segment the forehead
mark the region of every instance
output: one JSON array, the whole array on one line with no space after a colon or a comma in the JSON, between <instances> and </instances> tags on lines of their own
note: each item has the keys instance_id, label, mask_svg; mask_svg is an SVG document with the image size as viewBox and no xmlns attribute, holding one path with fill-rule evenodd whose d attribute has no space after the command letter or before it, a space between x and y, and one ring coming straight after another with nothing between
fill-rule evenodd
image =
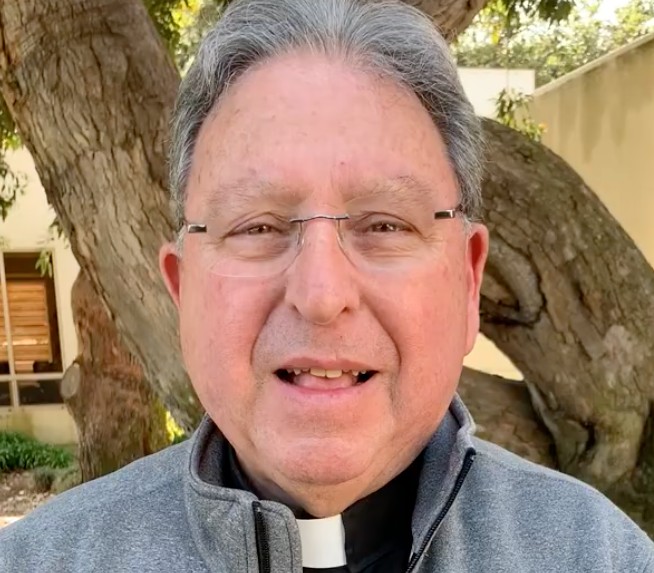
<instances>
[{"instance_id":1,"label":"forehead","mask_svg":"<svg viewBox=\"0 0 654 573\"><path fill-rule=\"evenodd\" d=\"M253 208L257 210L268 209L296 214L303 205L316 195L307 189L294 188L283 182L277 182L253 178L230 182L223 182L206 195L203 204L210 213L219 214L226 211L241 213ZM335 190L332 204L352 208L412 210L429 209L435 207L433 198L439 191L410 176L404 176L388 179L381 178L369 181L359 181L354 185L341 184Z\"/></svg>"},{"instance_id":2,"label":"forehead","mask_svg":"<svg viewBox=\"0 0 654 573\"><path fill-rule=\"evenodd\" d=\"M440 134L416 96L393 81L362 72L341 61L331 61L322 55L290 54L264 63L248 71L231 86L203 124L195 148L189 177L187 206L192 209L209 201L234 201L246 198L276 195L279 199L296 202L310 198L329 203L384 189L419 189L434 194L434 201L455 202L457 194L454 175Z\"/></svg>"}]
</instances>

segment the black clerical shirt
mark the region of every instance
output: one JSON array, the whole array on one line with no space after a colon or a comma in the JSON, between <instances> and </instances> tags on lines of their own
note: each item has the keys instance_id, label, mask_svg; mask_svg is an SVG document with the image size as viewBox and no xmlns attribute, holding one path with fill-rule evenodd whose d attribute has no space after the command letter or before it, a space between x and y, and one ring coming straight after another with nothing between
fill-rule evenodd
<instances>
[{"instance_id":1,"label":"black clerical shirt","mask_svg":"<svg viewBox=\"0 0 654 573\"><path fill-rule=\"evenodd\" d=\"M406 571L412 546L411 520L415 503L422 460L420 455L417 460L402 473L379 490L356 502L341 514L345 535L345 550L347 566L320 569L304 567L304 573L398 573ZM233 449L229 447L228 464L224 477L226 486L256 493L240 467ZM301 511L294 511L297 519L311 519L311 516Z\"/></svg>"}]
</instances>

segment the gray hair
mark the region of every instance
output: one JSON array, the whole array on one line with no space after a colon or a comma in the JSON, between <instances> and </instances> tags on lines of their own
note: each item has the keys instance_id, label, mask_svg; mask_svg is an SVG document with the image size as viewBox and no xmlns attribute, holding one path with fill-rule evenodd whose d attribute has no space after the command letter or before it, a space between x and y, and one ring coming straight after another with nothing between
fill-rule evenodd
<instances>
[{"instance_id":1,"label":"gray hair","mask_svg":"<svg viewBox=\"0 0 654 573\"><path fill-rule=\"evenodd\" d=\"M179 230L183 227L185 194L195 143L202 123L230 85L246 71L262 61L297 50L305 49L331 56L338 56L355 65L391 78L414 92L430 114L444 141L458 183L462 209L467 218L476 219L481 207L482 143L481 126L463 90L448 45L425 14L398 0L237 0L228 7L216 25L204 38L193 63L181 84L174 112L170 158L170 181L175 220Z\"/></svg>"}]
</instances>

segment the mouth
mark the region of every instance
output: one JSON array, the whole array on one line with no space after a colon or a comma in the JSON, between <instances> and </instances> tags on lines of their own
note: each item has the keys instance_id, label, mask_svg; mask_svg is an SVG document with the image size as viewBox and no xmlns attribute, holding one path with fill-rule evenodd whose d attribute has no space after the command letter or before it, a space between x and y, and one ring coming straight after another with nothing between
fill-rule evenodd
<instances>
[{"instance_id":1,"label":"mouth","mask_svg":"<svg viewBox=\"0 0 654 573\"><path fill-rule=\"evenodd\" d=\"M374 370L352 370L328 369L314 367L310 368L286 368L275 370L275 376L283 382L289 384L307 388L320 389L327 389L346 388L364 384L372 379L378 372Z\"/></svg>"}]
</instances>

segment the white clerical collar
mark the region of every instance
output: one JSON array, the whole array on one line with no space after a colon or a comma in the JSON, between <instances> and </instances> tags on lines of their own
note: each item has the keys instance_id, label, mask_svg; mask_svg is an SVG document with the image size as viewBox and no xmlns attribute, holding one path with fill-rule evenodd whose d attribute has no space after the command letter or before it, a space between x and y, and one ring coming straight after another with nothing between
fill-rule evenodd
<instances>
[{"instance_id":1,"label":"white clerical collar","mask_svg":"<svg viewBox=\"0 0 654 573\"><path fill-rule=\"evenodd\" d=\"M340 567L347 564L345 549L345 531L341 514L321 519L297 519L301 541L303 567L322 569Z\"/></svg>"}]
</instances>

